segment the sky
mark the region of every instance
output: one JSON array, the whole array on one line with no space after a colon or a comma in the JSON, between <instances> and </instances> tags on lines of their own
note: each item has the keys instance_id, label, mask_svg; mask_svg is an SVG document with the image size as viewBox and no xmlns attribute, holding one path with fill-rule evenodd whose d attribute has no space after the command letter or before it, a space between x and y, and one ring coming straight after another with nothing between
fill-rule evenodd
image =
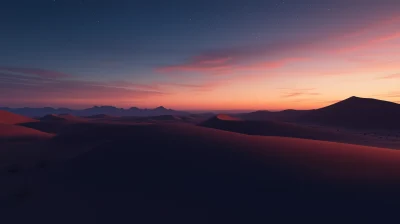
<instances>
[{"instance_id":1,"label":"sky","mask_svg":"<svg viewBox=\"0 0 400 224\"><path fill-rule=\"evenodd\" d=\"M322 107L352 96L375 98L400 103L400 0L203 0L199 1L179 0L1 0L0 8L0 107L57 107L84 108L96 105L108 105L127 108L132 107L153 108L161 105L169 108L185 110L255 110L312 109Z\"/></svg>"}]
</instances>

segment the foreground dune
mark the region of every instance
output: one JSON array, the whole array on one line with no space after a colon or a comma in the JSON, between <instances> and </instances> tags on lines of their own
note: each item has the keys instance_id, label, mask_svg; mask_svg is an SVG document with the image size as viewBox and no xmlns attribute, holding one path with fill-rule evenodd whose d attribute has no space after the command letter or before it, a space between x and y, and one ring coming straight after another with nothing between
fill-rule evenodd
<instances>
[{"instance_id":1,"label":"foreground dune","mask_svg":"<svg viewBox=\"0 0 400 224\"><path fill-rule=\"evenodd\" d=\"M1 124L0 122L0 140L26 140L41 139L45 139L53 137L54 135L29 128L15 125L7 124Z\"/></svg>"},{"instance_id":2,"label":"foreground dune","mask_svg":"<svg viewBox=\"0 0 400 224\"><path fill-rule=\"evenodd\" d=\"M7 124L16 124L30 122L36 122L38 121L24 116L19 115L9 112L1 110L0 111L0 123Z\"/></svg>"},{"instance_id":3,"label":"foreground dune","mask_svg":"<svg viewBox=\"0 0 400 224\"><path fill-rule=\"evenodd\" d=\"M23 184L11 188L17 191L1 202L4 220L11 220L17 223L31 222L50 223L118 223L122 222L137 223L248 223L320 221L320 216L333 222L343 221L350 222L371 220L381 221L396 216L395 209L400 197L400 151L335 143L279 137L251 136L188 125L151 125L143 126L86 124L76 129L56 137L53 143L62 144L85 139L100 140L107 142L76 158L37 174L19 174ZM9 184L17 178L9 175L4 177L3 182Z\"/></svg>"}]
</instances>

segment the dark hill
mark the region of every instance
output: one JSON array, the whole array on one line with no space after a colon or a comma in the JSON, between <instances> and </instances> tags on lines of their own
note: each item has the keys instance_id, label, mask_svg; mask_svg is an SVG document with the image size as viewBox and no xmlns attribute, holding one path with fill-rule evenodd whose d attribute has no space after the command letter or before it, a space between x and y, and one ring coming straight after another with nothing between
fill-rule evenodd
<instances>
[{"instance_id":1,"label":"dark hill","mask_svg":"<svg viewBox=\"0 0 400 224\"><path fill-rule=\"evenodd\" d=\"M392 102L385 101L374 99L355 97L354 96L347 99L323 108L311 111L297 119L302 122L328 125L335 126L339 126L351 128L380 129L400 129L400 105Z\"/></svg>"},{"instance_id":2,"label":"dark hill","mask_svg":"<svg viewBox=\"0 0 400 224\"><path fill-rule=\"evenodd\" d=\"M264 121L269 120L284 121L288 122L290 121L294 121L299 117L309 112L308 110L287 110L275 112L262 110L261 111L257 111L243 114L240 114L239 117L245 120L251 120Z\"/></svg>"}]
</instances>

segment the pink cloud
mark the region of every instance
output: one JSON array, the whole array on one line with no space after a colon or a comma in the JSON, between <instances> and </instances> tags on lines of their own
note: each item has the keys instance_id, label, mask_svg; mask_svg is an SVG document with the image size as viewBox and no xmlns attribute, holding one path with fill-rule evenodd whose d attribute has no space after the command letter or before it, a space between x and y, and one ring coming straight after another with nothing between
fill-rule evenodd
<instances>
[{"instance_id":1,"label":"pink cloud","mask_svg":"<svg viewBox=\"0 0 400 224\"><path fill-rule=\"evenodd\" d=\"M355 22L351 25L347 26L341 26L336 29L332 29L327 32L317 32L312 37L308 37L304 39L288 40L281 40L267 43L257 46L252 45L248 46L241 46L225 49L216 49L199 53L188 60L177 64L162 66L156 69L157 72L166 73L198 73L214 75L225 75L240 71L260 71L284 67L287 63L304 60L304 55L311 53L345 53L355 51L373 46L380 43L400 38L400 33L397 31L389 31L392 27L400 22L400 16L396 15L391 15L386 17L369 22ZM386 29L385 34L375 31L382 28ZM373 33L373 37L367 38L367 33ZM263 58L265 61L258 61ZM335 46L329 45L331 42Z\"/></svg>"},{"instance_id":2,"label":"pink cloud","mask_svg":"<svg viewBox=\"0 0 400 224\"><path fill-rule=\"evenodd\" d=\"M242 66L237 66L236 69L242 71L261 71L265 70L274 69L278 68L283 67L288 64L294 62L299 62L308 60L308 58L295 58L287 57L289 58L276 59L278 60L264 62L256 63L251 64Z\"/></svg>"},{"instance_id":3,"label":"pink cloud","mask_svg":"<svg viewBox=\"0 0 400 224\"><path fill-rule=\"evenodd\" d=\"M382 35L371 38L366 40L362 40L358 43L356 43L353 45L347 46L340 48L334 50L335 53L347 53L356 51L369 48L381 43L392 40L399 39L400 37L400 32L396 31L395 32Z\"/></svg>"},{"instance_id":4,"label":"pink cloud","mask_svg":"<svg viewBox=\"0 0 400 224\"><path fill-rule=\"evenodd\" d=\"M37 77L33 77L4 73L0 73L0 96L7 96L5 97L0 97L0 103L5 104L13 104L17 102L35 102L37 101L58 104L61 102L97 102L100 104L103 102L114 102L144 99L153 96L158 96L166 94L165 92L146 89L132 88L128 88L105 82L91 81L55 79Z\"/></svg>"},{"instance_id":5,"label":"pink cloud","mask_svg":"<svg viewBox=\"0 0 400 224\"><path fill-rule=\"evenodd\" d=\"M305 58L285 58L267 61L263 62L251 63L244 63L240 64L236 62L240 60L230 57L206 57L203 55L199 55L201 56L196 56L191 60L185 63L177 65L165 66L157 69L158 72L163 72L167 73L174 72L192 72L212 74L212 75L219 74L229 74L240 71L261 71L270 69L274 69L282 67L289 63L294 62L308 60Z\"/></svg>"},{"instance_id":6,"label":"pink cloud","mask_svg":"<svg viewBox=\"0 0 400 224\"><path fill-rule=\"evenodd\" d=\"M42 69L34 68L28 68L8 67L0 67L0 71L5 71L15 73L25 74L30 75L34 75L39 77L48 78L64 78L72 76L70 75L65 73L54 71Z\"/></svg>"},{"instance_id":7,"label":"pink cloud","mask_svg":"<svg viewBox=\"0 0 400 224\"><path fill-rule=\"evenodd\" d=\"M396 15L392 16L389 16L380 20L375 20L370 23L358 28L359 29L352 30L348 32L343 32L336 35L336 37L341 38L345 38L358 37L369 32L380 28L389 26L400 22L400 16Z\"/></svg>"},{"instance_id":8,"label":"pink cloud","mask_svg":"<svg viewBox=\"0 0 400 224\"><path fill-rule=\"evenodd\" d=\"M390 33L365 40L364 34L383 27L389 27L400 22L400 15L386 17L361 26L357 22L356 26L343 26L338 29L334 29L329 32L318 32L311 38L291 40L283 40L266 43L260 46L241 46L228 49L219 49L203 52L182 63L164 66L157 68L156 71L164 73L189 72L213 74L229 74L238 71L248 71L278 68L285 65L285 60L288 61L292 58L303 58L304 52L341 53L345 53L365 48L375 44L399 38L400 32ZM327 41L334 43L340 43L340 46L329 46L323 43ZM261 58L268 58L263 62L248 64L252 61L258 60ZM356 42L346 43L350 38L357 38Z\"/></svg>"},{"instance_id":9,"label":"pink cloud","mask_svg":"<svg viewBox=\"0 0 400 224\"><path fill-rule=\"evenodd\" d=\"M281 96L284 98L289 98L301 96L314 96L319 95L321 94L313 91L316 89L312 88L308 88L306 89L287 89L285 90L289 90Z\"/></svg>"},{"instance_id":10,"label":"pink cloud","mask_svg":"<svg viewBox=\"0 0 400 224\"><path fill-rule=\"evenodd\" d=\"M156 70L159 72L167 73L174 72L207 72L215 74L216 73L224 73L230 71L232 68L231 62L230 64L231 58L229 57L211 57L203 55L199 55L194 57L186 62L181 64L161 67Z\"/></svg>"},{"instance_id":11,"label":"pink cloud","mask_svg":"<svg viewBox=\"0 0 400 224\"><path fill-rule=\"evenodd\" d=\"M172 90L181 90L198 92L209 91L213 90L221 86L225 86L230 83L234 81L233 79L225 79L223 80L214 80L200 81L193 84L194 83L187 83L167 82L161 82L155 83L153 84L157 86L161 89L165 91Z\"/></svg>"},{"instance_id":12,"label":"pink cloud","mask_svg":"<svg viewBox=\"0 0 400 224\"><path fill-rule=\"evenodd\" d=\"M380 79L396 79L400 78L400 73L396 73L398 74L393 74L381 77L377 78Z\"/></svg>"},{"instance_id":13,"label":"pink cloud","mask_svg":"<svg viewBox=\"0 0 400 224\"><path fill-rule=\"evenodd\" d=\"M374 97L378 97L393 98L399 98L400 96L400 91L391 91L383 94L372 96Z\"/></svg>"},{"instance_id":14,"label":"pink cloud","mask_svg":"<svg viewBox=\"0 0 400 224\"><path fill-rule=\"evenodd\" d=\"M100 82L99 81L98 85L103 86L110 86L118 88L138 89L144 90L157 91L161 91L161 88L158 84L154 83L148 84L136 83L128 81L118 80L120 81L116 81L110 80L112 81Z\"/></svg>"},{"instance_id":15,"label":"pink cloud","mask_svg":"<svg viewBox=\"0 0 400 224\"><path fill-rule=\"evenodd\" d=\"M207 65L220 64L225 64L229 62L229 61L233 59L230 57L208 57L204 55L200 55L202 56L196 56L193 60L199 64Z\"/></svg>"}]
</instances>

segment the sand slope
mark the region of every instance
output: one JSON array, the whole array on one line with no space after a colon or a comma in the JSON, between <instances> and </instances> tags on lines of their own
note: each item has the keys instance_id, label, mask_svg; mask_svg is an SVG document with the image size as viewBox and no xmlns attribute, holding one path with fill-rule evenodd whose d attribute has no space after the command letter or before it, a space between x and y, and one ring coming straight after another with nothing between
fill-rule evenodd
<instances>
[{"instance_id":1,"label":"sand slope","mask_svg":"<svg viewBox=\"0 0 400 224\"><path fill-rule=\"evenodd\" d=\"M310 111L306 110L286 110L282 111L275 112L267 111L258 111L242 114L239 115L239 117L245 120L262 121L271 121L269 120L278 121L287 121L285 122L291 121L295 121L301 116L308 113Z\"/></svg>"},{"instance_id":2,"label":"sand slope","mask_svg":"<svg viewBox=\"0 0 400 224\"><path fill-rule=\"evenodd\" d=\"M380 222L394 217L398 214L394 211L400 198L400 151L335 143L278 137L251 136L188 125L161 125L135 126L101 125L99 126L86 126L85 132L73 132L57 137L61 140L96 137L110 141L54 169L36 176L29 175L30 182L22 190L24 196L21 203L13 201L14 196L8 199L8 203L15 203L4 211L3 220L12 220L17 223L27 221L45 223L68 223L78 220L87 223L133 222L140 223L158 223L162 222L185 223L265 223L272 220L281 222L320 221L320 217L329 217L329 221L337 222L344 219L350 222L372 220L377 217Z\"/></svg>"},{"instance_id":3,"label":"sand slope","mask_svg":"<svg viewBox=\"0 0 400 224\"><path fill-rule=\"evenodd\" d=\"M86 123L90 121L84 118L66 114L60 115L50 114L40 118L40 122L29 122L21 124L19 125L30 128L44 132L57 134L57 133L70 129L71 126L82 123Z\"/></svg>"},{"instance_id":4,"label":"sand slope","mask_svg":"<svg viewBox=\"0 0 400 224\"><path fill-rule=\"evenodd\" d=\"M335 129L319 128L315 128L303 125L274 121L247 121L225 115L218 115L200 124L200 126L217 129L234 132L252 135L275 136L299 138L317 140L332 141L337 142L377 146L386 145L381 142L374 141L370 138L363 136L341 132ZM400 144L398 144L399 148Z\"/></svg>"},{"instance_id":5,"label":"sand slope","mask_svg":"<svg viewBox=\"0 0 400 224\"><path fill-rule=\"evenodd\" d=\"M0 110L0 123L7 124L16 124L29 122L33 122L37 121L37 120L23 116L11 113L6 111Z\"/></svg>"},{"instance_id":6,"label":"sand slope","mask_svg":"<svg viewBox=\"0 0 400 224\"><path fill-rule=\"evenodd\" d=\"M15 125L7 124L1 124L0 122L0 140L26 140L41 139L45 139L53 137L54 135L29 128Z\"/></svg>"}]
</instances>

